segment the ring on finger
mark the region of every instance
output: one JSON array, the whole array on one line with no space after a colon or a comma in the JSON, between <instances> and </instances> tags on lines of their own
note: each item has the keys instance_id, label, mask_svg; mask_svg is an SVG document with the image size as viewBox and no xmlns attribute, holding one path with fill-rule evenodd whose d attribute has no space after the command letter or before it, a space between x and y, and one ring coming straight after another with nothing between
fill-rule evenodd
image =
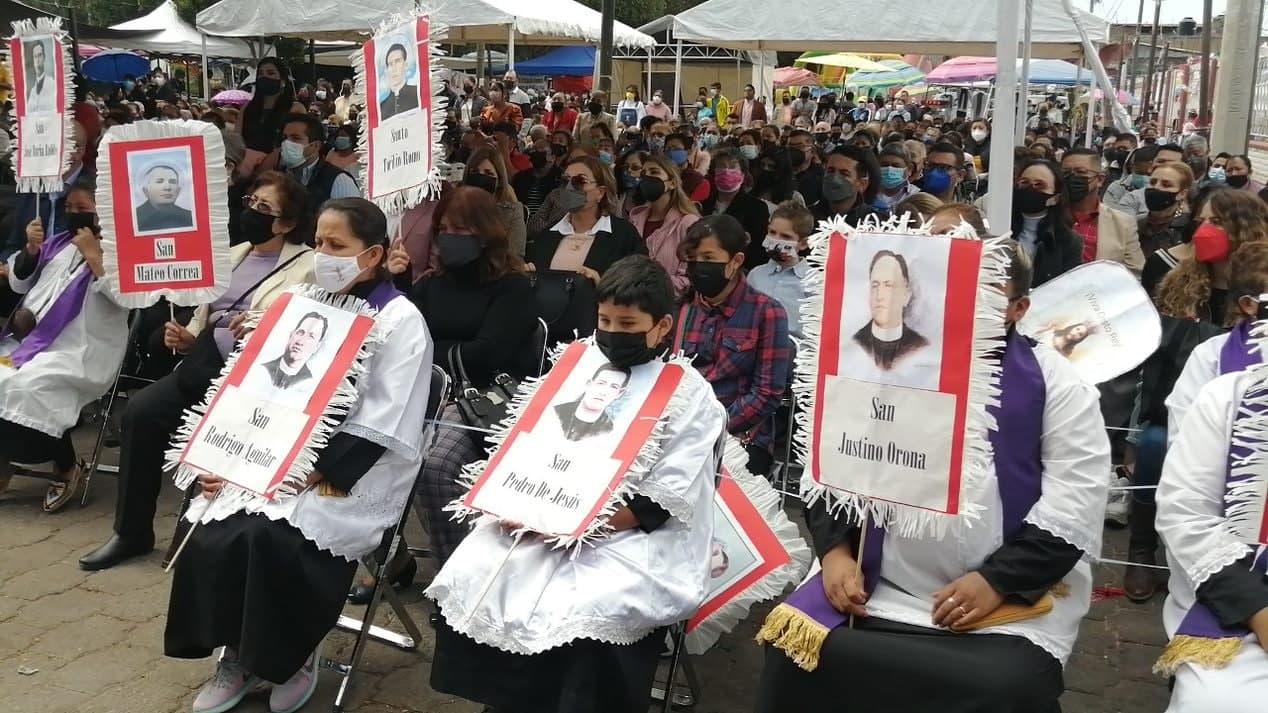
<instances>
[{"instance_id":1,"label":"ring on finger","mask_svg":"<svg viewBox=\"0 0 1268 713\"><path fill-rule=\"evenodd\" d=\"M968 611L962 606L956 606L955 611L960 612L959 617L960 619L968 615Z\"/></svg>"}]
</instances>

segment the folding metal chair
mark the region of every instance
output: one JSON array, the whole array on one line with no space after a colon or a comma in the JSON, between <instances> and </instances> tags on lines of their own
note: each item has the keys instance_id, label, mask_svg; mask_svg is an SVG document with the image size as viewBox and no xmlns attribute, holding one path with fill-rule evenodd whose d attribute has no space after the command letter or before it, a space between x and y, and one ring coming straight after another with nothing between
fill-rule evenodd
<instances>
[{"instance_id":1,"label":"folding metal chair","mask_svg":"<svg viewBox=\"0 0 1268 713\"><path fill-rule=\"evenodd\" d=\"M671 653L667 679L662 689L659 685L654 685L651 692L653 700L662 701L661 712L668 713L673 708L685 708L694 706L699 700L700 684L689 656L685 653L686 621L674 626L671 630ZM676 691L674 687L677 671L681 667L687 682L686 691Z\"/></svg>"},{"instance_id":2,"label":"folding metal chair","mask_svg":"<svg viewBox=\"0 0 1268 713\"><path fill-rule=\"evenodd\" d=\"M92 455L86 465L80 507L87 505L92 478L98 471L115 475L119 474L119 467L111 465L104 465L100 463L101 454L110 425L110 420L116 401L120 399L127 399L129 390L142 388L155 382L153 380L125 373L129 355L136 356L140 367L140 354L130 354L135 348L143 320L141 310L133 310L131 316L131 324L127 343L129 351L121 361L110 390L97 403L104 401L104 407L99 410L97 417L100 421Z\"/></svg>"},{"instance_id":3,"label":"folding metal chair","mask_svg":"<svg viewBox=\"0 0 1268 713\"><path fill-rule=\"evenodd\" d=\"M360 663L366 644L372 640L409 651L416 650L422 637L419 627L402 603L389 581L388 569L393 558L395 548L406 525L420 477L416 476L407 502L397 523L384 534L383 544L378 551L364 558L363 565L375 576L375 586L363 620L344 615L339 618L335 628L355 633L357 637L349 661L345 664L327 658L322 661L322 667L338 672L342 678L333 706L334 713L341 713L344 709L346 697L351 687L352 678ZM435 421L448 398L450 390L450 377L439 367L433 364L426 415L427 431L424 440L428 450L434 444L437 432ZM407 634L403 635L373 624L378 607L385 597Z\"/></svg>"}]
</instances>

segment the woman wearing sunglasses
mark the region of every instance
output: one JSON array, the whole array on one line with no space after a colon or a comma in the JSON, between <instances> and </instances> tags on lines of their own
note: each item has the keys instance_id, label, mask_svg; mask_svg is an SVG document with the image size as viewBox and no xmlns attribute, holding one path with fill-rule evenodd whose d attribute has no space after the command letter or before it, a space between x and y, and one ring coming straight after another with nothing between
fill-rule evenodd
<instances>
[{"instance_id":1,"label":"woman wearing sunglasses","mask_svg":"<svg viewBox=\"0 0 1268 713\"><path fill-rule=\"evenodd\" d=\"M243 201L240 224L245 241L231 248L232 273L229 290L214 302L199 307L187 327L171 321L165 326L164 347L184 355L180 368L133 395L123 416L114 535L103 545L79 560L80 568L91 571L109 568L127 559L151 552L154 544L153 522L163 475L163 459L171 435L180 424L183 412L201 400L214 377L218 376L241 333L240 327L247 313L261 312L292 286L314 281L311 241L314 227L305 187L287 174L268 170L255 180Z\"/></svg>"}]
</instances>

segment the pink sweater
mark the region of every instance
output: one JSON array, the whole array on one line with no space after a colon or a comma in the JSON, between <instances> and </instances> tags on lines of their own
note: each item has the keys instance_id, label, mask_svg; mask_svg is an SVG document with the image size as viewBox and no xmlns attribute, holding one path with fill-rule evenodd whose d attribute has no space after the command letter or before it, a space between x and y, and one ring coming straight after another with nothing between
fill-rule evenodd
<instances>
[{"instance_id":1,"label":"pink sweater","mask_svg":"<svg viewBox=\"0 0 1268 713\"><path fill-rule=\"evenodd\" d=\"M679 294L683 293L689 283L686 274L685 264L678 255L678 249L687 231L701 217L694 214L684 214L671 207L665 217L663 225L650 235L645 230L651 206L644 205L631 209L628 219L645 239L649 255L667 270Z\"/></svg>"}]
</instances>

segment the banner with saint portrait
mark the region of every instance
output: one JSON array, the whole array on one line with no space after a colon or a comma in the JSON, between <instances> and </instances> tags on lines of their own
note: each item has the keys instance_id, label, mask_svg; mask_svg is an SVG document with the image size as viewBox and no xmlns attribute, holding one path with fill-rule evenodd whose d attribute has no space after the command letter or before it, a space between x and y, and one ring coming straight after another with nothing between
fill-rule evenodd
<instances>
[{"instance_id":1,"label":"banner with saint portrait","mask_svg":"<svg viewBox=\"0 0 1268 713\"><path fill-rule=\"evenodd\" d=\"M450 507L463 516L489 515L518 524L566 546L603 534L608 517L622 504L622 498L657 459L661 423L684 373L682 364L655 361L630 368L613 366L593 343L582 341L569 344L559 353L549 374L536 387L522 387L506 430L491 437L496 446L488 460L466 466L463 482L471 489Z\"/></svg>"},{"instance_id":2,"label":"banner with saint portrait","mask_svg":"<svg viewBox=\"0 0 1268 713\"><path fill-rule=\"evenodd\" d=\"M98 177L96 198L102 231L106 286L119 304L132 308L146 308L164 297L176 305L193 306L210 303L226 291L230 282L228 182L222 133L212 124L199 121L141 121L109 128L102 137L97 164Z\"/></svg>"},{"instance_id":3,"label":"banner with saint portrait","mask_svg":"<svg viewBox=\"0 0 1268 713\"><path fill-rule=\"evenodd\" d=\"M302 491L313 468L319 446L327 442L336 422L356 400L355 378L372 349L382 338L376 331L375 311L362 299L331 294L311 285L299 285L272 303L239 348L230 358L202 404L188 411L168 453L168 465L176 468L176 484L185 489L200 474L213 474L227 483L220 497L245 501L254 498L270 500Z\"/></svg>"},{"instance_id":4,"label":"banner with saint portrait","mask_svg":"<svg viewBox=\"0 0 1268 713\"><path fill-rule=\"evenodd\" d=\"M941 535L953 517L977 515L962 502L961 492L984 476L990 455L985 408L998 381L999 359L994 355L1004 334L1006 264L1001 240L980 241L970 233L934 236L892 221L856 229L838 220L827 222L812 240L811 269L803 282L808 296L802 307L802 323L811 326L799 348L794 389L803 409L796 443L804 460L803 495L810 502L822 497L830 504L900 532Z\"/></svg>"},{"instance_id":5,"label":"banner with saint portrait","mask_svg":"<svg viewBox=\"0 0 1268 713\"><path fill-rule=\"evenodd\" d=\"M72 79L74 66L70 56L70 39L61 26L61 18L42 18L13 21L14 34L9 40L9 55L12 69L17 136L14 168L19 192L59 192L65 189L64 172L70 167L75 151L71 106L73 99Z\"/></svg>"},{"instance_id":6,"label":"banner with saint portrait","mask_svg":"<svg viewBox=\"0 0 1268 713\"><path fill-rule=\"evenodd\" d=\"M359 148L363 159L361 182L368 198L390 214L399 213L438 193L441 185L440 159L443 155L439 142L446 111L446 100L435 93L440 79L433 75L434 44L431 36L443 33L426 15L397 15L383 23L364 46L351 55L357 78L355 95L366 107Z\"/></svg>"},{"instance_id":7,"label":"banner with saint portrait","mask_svg":"<svg viewBox=\"0 0 1268 713\"><path fill-rule=\"evenodd\" d=\"M1096 261L1078 267L1040 286L1032 292L1030 308L1018 326L1020 331L1040 343L1048 345L1065 357L1088 384L1099 384L1132 370L1146 360L1158 348L1162 333L1159 315L1151 299L1136 277L1123 264L1107 261Z\"/></svg>"},{"instance_id":8,"label":"banner with saint portrait","mask_svg":"<svg viewBox=\"0 0 1268 713\"><path fill-rule=\"evenodd\" d=\"M747 470L748 456L742 443L728 435L723 457L723 467L714 498L714 535L710 555L710 582L705 601L687 624L686 648L693 655L703 654L724 634L746 619L753 604L773 599L801 581L810 567L813 553L797 526L783 509L781 497L766 478L754 475Z\"/></svg>"}]
</instances>

